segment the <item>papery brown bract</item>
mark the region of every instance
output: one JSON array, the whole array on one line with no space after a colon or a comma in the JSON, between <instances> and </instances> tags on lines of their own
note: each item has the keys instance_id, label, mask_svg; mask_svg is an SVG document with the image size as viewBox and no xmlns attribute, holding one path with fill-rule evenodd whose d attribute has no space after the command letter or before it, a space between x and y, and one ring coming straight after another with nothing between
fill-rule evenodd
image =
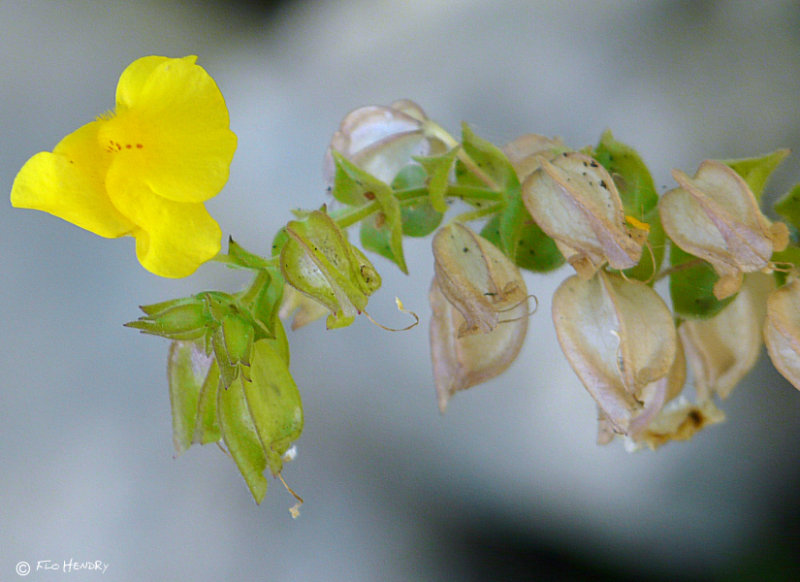
<instances>
[{"instance_id":1,"label":"papery brown bract","mask_svg":"<svg viewBox=\"0 0 800 582\"><path fill-rule=\"evenodd\" d=\"M452 223L438 230L433 240L434 267L439 288L448 301L460 312L464 320L458 331L460 336L476 333L486 333L492 331L498 324L502 313L526 300L527 290L518 268L494 245L464 225L457 223Z\"/></svg>"},{"instance_id":2,"label":"papery brown bract","mask_svg":"<svg viewBox=\"0 0 800 582\"><path fill-rule=\"evenodd\" d=\"M745 277L743 286L734 300L715 316L709 319L684 320L678 328L692 373L698 401L703 401L716 394L723 398L727 397L735 386L754 366L761 352L762 334L766 313L766 302L768 294L775 288L774 277L760 273L752 273Z\"/></svg>"},{"instance_id":3,"label":"papery brown bract","mask_svg":"<svg viewBox=\"0 0 800 582\"><path fill-rule=\"evenodd\" d=\"M605 263L616 269L625 269L635 266L641 257L643 244L647 237L647 231L628 227L619 193L611 176L597 161L580 152L569 152L555 157L551 162L541 155L538 160L540 167L531 173L522 185L522 195L525 206L541 229L555 240L559 250L582 278L588 279Z\"/></svg>"},{"instance_id":4,"label":"papery brown bract","mask_svg":"<svg viewBox=\"0 0 800 582\"><path fill-rule=\"evenodd\" d=\"M681 441L688 440L705 427L726 420L723 412L719 410L711 399L705 400L697 404L692 403L682 396L666 405L654 419L641 431L634 438L627 441L625 446L631 451L639 449L644 445L654 450L670 441Z\"/></svg>"},{"instance_id":5,"label":"papery brown bract","mask_svg":"<svg viewBox=\"0 0 800 582\"><path fill-rule=\"evenodd\" d=\"M575 275L563 282L553 295L552 312L559 343L570 364L598 405L609 429L615 433L629 436L635 434L683 384L686 367L675 359L678 354L677 335L671 314L663 301L653 289L638 281L600 271L589 280Z\"/></svg>"},{"instance_id":6,"label":"papery brown bract","mask_svg":"<svg viewBox=\"0 0 800 582\"><path fill-rule=\"evenodd\" d=\"M796 388L800 389L800 280L793 278L784 285L771 293L767 302L767 316L763 331L768 353L776 369Z\"/></svg>"},{"instance_id":7,"label":"papery brown bract","mask_svg":"<svg viewBox=\"0 0 800 582\"><path fill-rule=\"evenodd\" d=\"M720 277L714 287L714 295L720 300L738 292L744 273L767 269L773 252L783 250L788 245L788 228L781 222L772 223L761 213L754 195L744 180L726 164L713 160L706 160L701 164L693 178L678 170L673 170L673 176L680 186L665 193L659 203L659 211L663 227L672 241L685 251L710 263Z\"/></svg>"}]
</instances>

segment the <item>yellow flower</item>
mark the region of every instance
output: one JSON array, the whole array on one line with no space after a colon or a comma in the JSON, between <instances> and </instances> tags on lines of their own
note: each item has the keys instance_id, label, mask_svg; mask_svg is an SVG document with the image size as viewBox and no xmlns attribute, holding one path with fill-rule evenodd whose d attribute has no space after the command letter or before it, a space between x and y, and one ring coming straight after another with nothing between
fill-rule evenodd
<instances>
[{"instance_id":1,"label":"yellow flower","mask_svg":"<svg viewBox=\"0 0 800 582\"><path fill-rule=\"evenodd\" d=\"M128 235L135 236L137 257L147 270L164 277L184 277L195 271L199 265L215 256L220 250L221 230L202 204L217 194L226 183L237 140L229 125L228 111L217 85L205 70L195 64L196 56L173 59L157 56L148 56L135 61L122 72L116 91L116 111L85 125L67 136L51 152L40 152L29 159L17 175L12 188L12 206L45 211L101 236L111 238Z\"/></svg>"}]
</instances>

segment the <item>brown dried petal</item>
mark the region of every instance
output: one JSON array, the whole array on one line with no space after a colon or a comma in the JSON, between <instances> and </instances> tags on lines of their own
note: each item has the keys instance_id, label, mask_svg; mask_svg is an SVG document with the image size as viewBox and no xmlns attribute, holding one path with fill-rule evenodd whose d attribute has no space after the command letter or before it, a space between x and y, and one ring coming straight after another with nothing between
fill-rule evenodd
<instances>
[{"instance_id":1,"label":"brown dried petal","mask_svg":"<svg viewBox=\"0 0 800 582\"><path fill-rule=\"evenodd\" d=\"M507 369L519 353L527 331L528 323L527 302L522 302L504 314L504 319L490 332L460 337L459 331L464 325L464 319L442 293L435 277L431 286L429 298L432 310L430 329L431 354L435 384L440 411L444 412L449 399L454 393L486 381L500 374Z\"/></svg>"},{"instance_id":2,"label":"brown dried petal","mask_svg":"<svg viewBox=\"0 0 800 582\"><path fill-rule=\"evenodd\" d=\"M541 167L530 175L522 184L522 195L524 204L538 225L553 239L564 256L583 278L590 278L606 261L615 269L625 269L635 266L639 262L646 233L627 228L621 199L611 176L599 163L587 155L577 152L559 155L551 162L540 155L539 160Z\"/></svg>"},{"instance_id":3,"label":"brown dried petal","mask_svg":"<svg viewBox=\"0 0 800 582\"><path fill-rule=\"evenodd\" d=\"M767 302L767 316L764 328L764 337L769 356L777 370L796 388L800 389L800 280L793 279L780 288L772 292Z\"/></svg>"},{"instance_id":4,"label":"brown dried petal","mask_svg":"<svg viewBox=\"0 0 800 582\"><path fill-rule=\"evenodd\" d=\"M554 323L561 348L578 376L617 433L630 434L633 419L646 409L649 400L658 397L656 393L663 390L663 401L672 390L671 382L659 387L647 387L667 376L674 365L677 351L677 336L671 315L667 307L655 291L643 283L601 271L589 281L575 275L564 281L554 294L552 306Z\"/></svg>"},{"instance_id":5,"label":"brown dried petal","mask_svg":"<svg viewBox=\"0 0 800 582\"><path fill-rule=\"evenodd\" d=\"M733 169L720 161L708 160L702 163L693 179L677 169L673 171L673 177L681 186L664 194L658 204L663 227L671 239L685 251L708 261L721 277L714 289L715 297L722 299L738 291L742 280L742 273L758 271L766 268L774 250L782 250L788 244L788 232L782 223L772 224L761 212L753 194L746 183Z\"/></svg>"},{"instance_id":6,"label":"brown dried petal","mask_svg":"<svg viewBox=\"0 0 800 582\"><path fill-rule=\"evenodd\" d=\"M766 314L766 302L768 294L775 288L774 277L761 273L752 273L747 276L737 297L716 316L705 320L686 320L679 326L678 331L684 345L693 377L698 400L702 402L715 393L725 399L734 387L754 366L760 354L762 342L762 331Z\"/></svg>"},{"instance_id":7,"label":"brown dried petal","mask_svg":"<svg viewBox=\"0 0 800 582\"><path fill-rule=\"evenodd\" d=\"M501 313L526 301L527 290L519 270L497 247L461 223L452 223L438 230L433 240L434 265L438 286L446 298L461 314L464 320L459 330L459 336L475 333L488 333L498 325Z\"/></svg>"}]
</instances>

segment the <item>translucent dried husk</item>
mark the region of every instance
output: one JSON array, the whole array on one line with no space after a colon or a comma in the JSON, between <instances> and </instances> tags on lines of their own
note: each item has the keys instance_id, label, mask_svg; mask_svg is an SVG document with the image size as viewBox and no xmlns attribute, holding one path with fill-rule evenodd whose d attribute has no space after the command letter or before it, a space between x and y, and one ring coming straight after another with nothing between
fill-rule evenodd
<instances>
[{"instance_id":1,"label":"translucent dried husk","mask_svg":"<svg viewBox=\"0 0 800 582\"><path fill-rule=\"evenodd\" d=\"M526 134L510 142L502 148L504 153L508 158L514 169L521 184L524 180L541 166L539 156L551 160L568 149L564 144L561 138L550 138L537 134Z\"/></svg>"},{"instance_id":2,"label":"translucent dried husk","mask_svg":"<svg viewBox=\"0 0 800 582\"><path fill-rule=\"evenodd\" d=\"M417 104L408 100L400 100L389 106L365 106L350 112L342 121L338 130L333 136L325 159L324 176L329 184L333 183L335 171L331 150L335 150L364 170L386 183L390 183L401 169L412 161L412 156L426 156L444 152L447 148L439 139L429 135L426 129L427 116Z\"/></svg>"},{"instance_id":3,"label":"translucent dried husk","mask_svg":"<svg viewBox=\"0 0 800 582\"><path fill-rule=\"evenodd\" d=\"M609 429L618 434L630 435L635 433L683 383L686 368L682 362L676 363L677 335L671 314L664 302L653 289L643 283L601 271L594 277L587 280L575 275L563 282L553 295L552 312L559 343L570 364L598 405Z\"/></svg>"},{"instance_id":4,"label":"translucent dried husk","mask_svg":"<svg viewBox=\"0 0 800 582\"><path fill-rule=\"evenodd\" d=\"M446 298L461 314L463 322L458 331L460 336L476 333L488 333L496 327L501 317L507 319L507 310L526 301L527 289L517 266L490 242L461 223L452 223L438 230L433 240L434 267L439 289Z\"/></svg>"},{"instance_id":5,"label":"translucent dried husk","mask_svg":"<svg viewBox=\"0 0 800 582\"><path fill-rule=\"evenodd\" d=\"M792 279L783 286L771 293L767 302L767 315L764 327L764 337L769 356L777 370L796 388L800 389L800 280Z\"/></svg>"},{"instance_id":6,"label":"translucent dried husk","mask_svg":"<svg viewBox=\"0 0 800 582\"><path fill-rule=\"evenodd\" d=\"M721 422L725 419L724 413L718 409L712 400L706 400L698 404L693 403L681 396L666 405L654 419L640 432L634 437L627 440L626 447L631 451L636 450L644 445L653 450L673 440L680 441L688 440L698 432L707 426Z\"/></svg>"},{"instance_id":7,"label":"translucent dried husk","mask_svg":"<svg viewBox=\"0 0 800 582\"><path fill-rule=\"evenodd\" d=\"M432 310L430 329L430 340L434 379L440 411L444 411L451 396L456 392L484 382L504 372L516 358L522 346L528 327L527 301L523 301L502 314L504 318L490 332L461 336L460 330L466 322L460 313L444 296L435 277L431 286L429 297Z\"/></svg>"},{"instance_id":8,"label":"translucent dried husk","mask_svg":"<svg viewBox=\"0 0 800 582\"><path fill-rule=\"evenodd\" d=\"M720 161L709 160L702 162L693 179L677 169L673 171L673 176L680 186L664 194L658 204L663 227L672 241L685 251L709 262L720 277L714 287L714 294L720 300L737 292L743 280L743 273L759 271L767 268L773 252L782 250L788 245L788 230L782 222L771 223L761 212L754 195L746 183L733 169Z\"/></svg>"},{"instance_id":9,"label":"translucent dried husk","mask_svg":"<svg viewBox=\"0 0 800 582\"><path fill-rule=\"evenodd\" d=\"M570 152L559 155L549 162L543 155L538 158L540 167L531 173L522 185L523 202L535 221L556 243L560 251L581 277L588 279L606 262L615 269L627 269L637 264L641 256L643 244L647 237L647 231L627 227L620 195L609 173L593 158L578 152Z\"/></svg>"},{"instance_id":10,"label":"translucent dried husk","mask_svg":"<svg viewBox=\"0 0 800 582\"><path fill-rule=\"evenodd\" d=\"M754 366L760 354L762 342L762 331L766 314L766 302L768 294L775 288L774 277L760 273L752 273L745 278L743 286L735 299L713 318L701 320L686 320L680 324L678 331L684 345L689 365L692 372L698 400L702 402L716 393L723 398L727 397L735 386Z\"/></svg>"}]
</instances>

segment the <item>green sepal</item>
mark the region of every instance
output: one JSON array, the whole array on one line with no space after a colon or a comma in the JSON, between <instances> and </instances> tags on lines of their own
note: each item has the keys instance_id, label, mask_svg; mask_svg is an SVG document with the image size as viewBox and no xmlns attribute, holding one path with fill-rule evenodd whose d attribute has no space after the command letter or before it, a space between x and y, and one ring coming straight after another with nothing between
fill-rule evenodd
<instances>
[{"instance_id":1,"label":"green sepal","mask_svg":"<svg viewBox=\"0 0 800 582\"><path fill-rule=\"evenodd\" d=\"M564 264L565 260L554 241L530 218L521 231L514 260L517 266L536 272L543 273L554 270ZM485 224L480 234L496 246L500 247L500 215L496 215Z\"/></svg>"},{"instance_id":2,"label":"green sepal","mask_svg":"<svg viewBox=\"0 0 800 582\"><path fill-rule=\"evenodd\" d=\"M269 268L261 270L248 288L238 296L239 302L245 310L251 314L256 325L254 339L275 338L275 328L282 299L284 286L283 278L278 267L270 266Z\"/></svg>"},{"instance_id":3,"label":"green sepal","mask_svg":"<svg viewBox=\"0 0 800 582\"><path fill-rule=\"evenodd\" d=\"M790 150L785 148L776 150L770 153L757 157L726 160L721 161L730 167L745 180L758 201L760 201L766 185L773 172L790 153Z\"/></svg>"},{"instance_id":4,"label":"green sepal","mask_svg":"<svg viewBox=\"0 0 800 582\"><path fill-rule=\"evenodd\" d=\"M291 221L285 226L290 239L283 246L280 259L281 271L287 283L316 300L332 312L327 321L328 329L349 325L366 306L369 296L380 287L380 277L370 262L359 249L348 242L344 233L324 211L312 211L303 220Z\"/></svg>"},{"instance_id":5,"label":"green sepal","mask_svg":"<svg viewBox=\"0 0 800 582\"><path fill-rule=\"evenodd\" d=\"M251 368L251 379L243 382L245 396L252 421L266 453L267 464L274 476L280 473L283 465L283 455L300 436L303 426L303 413L299 391L289 371L287 363L282 355L267 341L261 340L254 345L253 362Z\"/></svg>"},{"instance_id":6,"label":"green sepal","mask_svg":"<svg viewBox=\"0 0 800 582\"><path fill-rule=\"evenodd\" d=\"M517 258L517 248L526 227L532 220L522 200L520 183L513 166L501 149L490 142L478 137L465 122L462 126L462 144L464 151L475 163L480 170L489 176L499 190L502 207L499 212L499 220L497 225L498 235L497 246L510 258ZM459 160L460 167L457 163L457 182L459 174L464 185L486 185L473 174L469 179L464 179L464 172L469 169Z\"/></svg>"},{"instance_id":7,"label":"green sepal","mask_svg":"<svg viewBox=\"0 0 800 582\"><path fill-rule=\"evenodd\" d=\"M230 260L229 265L252 269L262 269L269 267L270 263L262 257L256 254L250 252L234 241L233 237L229 237L228 246L228 256Z\"/></svg>"},{"instance_id":8,"label":"green sepal","mask_svg":"<svg viewBox=\"0 0 800 582\"><path fill-rule=\"evenodd\" d=\"M664 254L665 233L661 225L658 209L658 195L650 171L635 149L615 139L610 131L606 130L601 136L599 143L591 154L610 174L620 194L625 214L649 225L648 239L650 250L645 249L639 262L636 266L624 271L626 276L644 281L652 280L655 273L660 269Z\"/></svg>"},{"instance_id":9,"label":"green sepal","mask_svg":"<svg viewBox=\"0 0 800 582\"><path fill-rule=\"evenodd\" d=\"M218 365L223 386L227 388L242 374L248 377L254 334L254 327L238 315L228 315L223 318L212 337L212 345L216 361Z\"/></svg>"},{"instance_id":10,"label":"green sepal","mask_svg":"<svg viewBox=\"0 0 800 582\"><path fill-rule=\"evenodd\" d=\"M402 243L403 239L401 210L400 205L390 186L364 170L333 149L332 153L336 167L336 172L332 194L337 200L352 206L361 206L373 200L377 202L380 208L380 214L373 220L373 228L385 231L385 237L388 243L389 252L382 250L382 243L375 250L365 244L365 248L380 253L396 263L403 273L407 274L407 267L404 256ZM373 237L367 237L368 241Z\"/></svg>"},{"instance_id":11,"label":"green sepal","mask_svg":"<svg viewBox=\"0 0 800 582\"><path fill-rule=\"evenodd\" d=\"M443 213L447 211L446 195L450 173L457 156L459 148L455 147L439 156L421 156L413 157L413 159L421 164L427 174L427 185L429 197L431 205L436 212Z\"/></svg>"},{"instance_id":12,"label":"green sepal","mask_svg":"<svg viewBox=\"0 0 800 582\"><path fill-rule=\"evenodd\" d=\"M774 208L775 212L788 222L793 227L797 230L800 229L800 184L796 184L788 193L775 203Z\"/></svg>"},{"instance_id":13,"label":"green sepal","mask_svg":"<svg viewBox=\"0 0 800 582\"><path fill-rule=\"evenodd\" d=\"M226 447L241 473L255 501L260 504L263 499L267 489L267 481L264 475L267 465L267 456L260 438L255 428L246 398L244 385L246 380L240 375L227 389L217 390L217 405L219 424Z\"/></svg>"},{"instance_id":14,"label":"green sepal","mask_svg":"<svg viewBox=\"0 0 800 582\"><path fill-rule=\"evenodd\" d=\"M222 437L218 419L217 406L218 397L217 393L219 389L221 381L219 370L216 360L213 360L204 381L199 394L196 415L195 429L192 442L203 445L214 442L218 442Z\"/></svg>"},{"instance_id":15,"label":"green sepal","mask_svg":"<svg viewBox=\"0 0 800 582\"><path fill-rule=\"evenodd\" d=\"M718 313L734 299L736 295L720 300L716 298L713 292L713 288L719 277L710 264L682 250L676 244L670 243L670 259L671 265L674 270L670 275L669 288L675 315L691 319L709 319ZM690 266L682 266L687 263L697 263Z\"/></svg>"},{"instance_id":16,"label":"green sepal","mask_svg":"<svg viewBox=\"0 0 800 582\"><path fill-rule=\"evenodd\" d=\"M792 264L798 269L800 269L800 247L790 244L787 248L782 251L773 253L771 260L773 264L786 263ZM774 276L779 287L785 284L789 273L782 269L773 271Z\"/></svg>"},{"instance_id":17,"label":"green sepal","mask_svg":"<svg viewBox=\"0 0 800 582\"><path fill-rule=\"evenodd\" d=\"M444 214L434 209L430 197L421 197L416 202L401 204L402 231L404 235L415 237L424 237L435 231L441 223ZM426 183L427 175L425 170L422 166L415 164L408 164L398 173L391 185L393 190L397 191L428 187Z\"/></svg>"}]
</instances>

